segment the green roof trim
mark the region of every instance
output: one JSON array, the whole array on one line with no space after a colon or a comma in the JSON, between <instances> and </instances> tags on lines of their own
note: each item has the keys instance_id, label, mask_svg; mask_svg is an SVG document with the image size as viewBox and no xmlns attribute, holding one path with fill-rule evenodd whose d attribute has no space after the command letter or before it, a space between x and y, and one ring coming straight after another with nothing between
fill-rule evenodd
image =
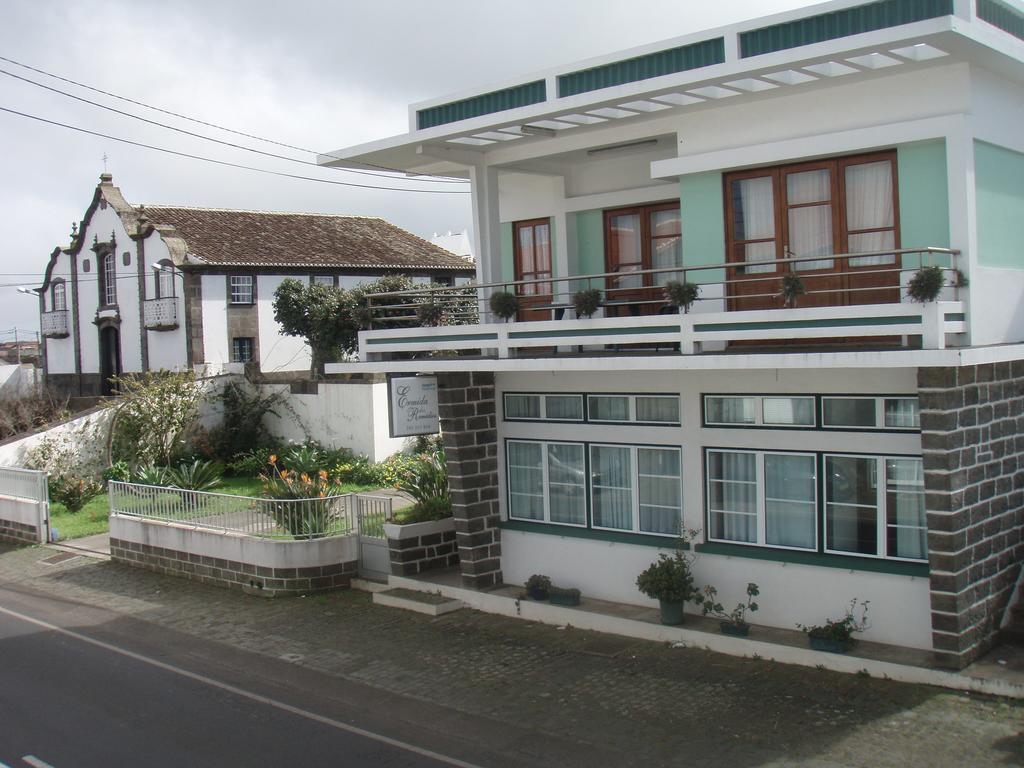
<instances>
[{"instance_id":1,"label":"green roof trim","mask_svg":"<svg viewBox=\"0 0 1024 768\"><path fill-rule=\"evenodd\" d=\"M558 97L564 97L722 63L726 60L724 38L720 37L707 40L603 65L558 76Z\"/></svg>"},{"instance_id":2,"label":"green roof trim","mask_svg":"<svg viewBox=\"0 0 1024 768\"><path fill-rule=\"evenodd\" d=\"M870 325L879 326L910 324L921 324L920 316L889 316L885 317L838 318L811 320L736 322L732 323L712 323L695 325L693 330L701 332L756 330L820 328L832 328L853 327Z\"/></svg>"},{"instance_id":3,"label":"green roof trim","mask_svg":"<svg viewBox=\"0 0 1024 768\"><path fill-rule=\"evenodd\" d=\"M999 0L976 0L976 11L978 18L1024 41L1024 14Z\"/></svg>"},{"instance_id":4,"label":"green roof trim","mask_svg":"<svg viewBox=\"0 0 1024 768\"><path fill-rule=\"evenodd\" d=\"M545 80L538 80L529 83L483 94L466 99L417 110L417 129L421 130L493 113L544 102L547 98Z\"/></svg>"},{"instance_id":5,"label":"green roof trim","mask_svg":"<svg viewBox=\"0 0 1024 768\"><path fill-rule=\"evenodd\" d=\"M465 341L497 341L497 333L485 333L438 335L427 336L415 336L395 338L367 338L367 345L388 345L412 343L422 343L438 341L452 342Z\"/></svg>"},{"instance_id":6,"label":"green roof trim","mask_svg":"<svg viewBox=\"0 0 1024 768\"><path fill-rule=\"evenodd\" d=\"M751 30L740 34L740 56L744 58L888 28L953 14L953 0L883 0ZM994 0L978 0L979 12L982 1L994 4Z\"/></svg>"},{"instance_id":7,"label":"green roof trim","mask_svg":"<svg viewBox=\"0 0 1024 768\"><path fill-rule=\"evenodd\" d=\"M681 326L665 326L659 327L600 328L596 329L566 330L508 332L509 339L537 339L560 338L580 338L610 336L660 335L677 333L681 332Z\"/></svg>"}]
</instances>

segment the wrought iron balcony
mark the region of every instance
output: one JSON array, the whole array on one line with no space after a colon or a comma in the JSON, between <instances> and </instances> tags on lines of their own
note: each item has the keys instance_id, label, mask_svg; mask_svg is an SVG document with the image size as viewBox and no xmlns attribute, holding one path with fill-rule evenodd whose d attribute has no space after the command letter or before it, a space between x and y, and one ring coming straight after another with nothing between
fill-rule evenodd
<instances>
[{"instance_id":1,"label":"wrought iron balcony","mask_svg":"<svg viewBox=\"0 0 1024 768\"><path fill-rule=\"evenodd\" d=\"M143 311L146 330L161 331L172 330L178 328L177 309L177 297L171 296L170 297L150 299L145 301Z\"/></svg>"},{"instance_id":2,"label":"wrought iron balcony","mask_svg":"<svg viewBox=\"0 0 1024 768\"><path fill-rule=\"evenodd\" d=\"M42 336L49 338L66 338L69 334L69 322L68 318L69 314L68 310L55 310L42 313L40 325Z\"/></svg>"}]
</instances>

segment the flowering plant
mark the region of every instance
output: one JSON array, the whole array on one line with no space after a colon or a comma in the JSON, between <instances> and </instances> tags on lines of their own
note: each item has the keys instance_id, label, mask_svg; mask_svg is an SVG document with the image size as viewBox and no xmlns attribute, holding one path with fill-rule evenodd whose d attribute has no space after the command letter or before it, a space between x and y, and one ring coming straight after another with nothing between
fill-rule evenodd
<instances>
[{"instance_id":1,"label":"flowering plant","mask_svg":"<svg viewBox=\"0 0 1024 768\"><path fill-rule=\"evenodd\" d=\"M344 492L341 482L323 469L312 474L279 468L277 455L271 455L268 461L269 471L260 474L264 497L277 501L269 506L277 524L294 537L317 538L328 534L340 519L342 506L337 498Z\"/></svg>"}]
</instances>

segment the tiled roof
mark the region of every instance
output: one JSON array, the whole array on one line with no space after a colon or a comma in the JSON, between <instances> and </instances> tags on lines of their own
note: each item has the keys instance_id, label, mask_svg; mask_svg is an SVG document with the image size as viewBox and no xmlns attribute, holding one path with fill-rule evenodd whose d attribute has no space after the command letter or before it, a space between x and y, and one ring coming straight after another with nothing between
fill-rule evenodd
<instances>
[{"instance_id":1,"label":"tiled roof","mask_svg":"<svg viewBox=\"0 0 1024 768\"><path fill-rule=\"evenodd\" d=\"M159 227L171 226L186 243L188 254L210 265L271 267L321 267L363 269L421 269L472 272L473 267L457 256L380 218L334 215L177 207L147 206L137 212L144 213L150 223Z\"/></svg>"}]
</instances>

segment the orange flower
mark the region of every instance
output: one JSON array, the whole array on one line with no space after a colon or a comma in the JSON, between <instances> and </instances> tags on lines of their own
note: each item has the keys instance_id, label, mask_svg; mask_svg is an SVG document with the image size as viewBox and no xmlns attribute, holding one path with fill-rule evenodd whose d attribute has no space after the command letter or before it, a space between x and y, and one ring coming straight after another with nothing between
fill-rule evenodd
<instances>
[{"instance_id":1,"label":"orange flower","mask_svg":"<svg viewBox=\"0 0 1024 768\"><path fill-rule=\"evenodd\" d=\"M320 479L326 481L328 478L328 474L326 470L320 470L319 475Z\"/></svg>"},{"instance_id":2,"label":"orange flower","mask_svg":"<svg viewBox=\"0 0 1024 768\"><path fill-rule=\"evenodd\" d=\"M282 479L286 479L289 475L289 470L280 470L280 475Z\"/></svg>"},{"instance_id":3,"label":"orange flower","mask_svg":"<svg viewBox=\"0 0 1024 768\"><path fill-rule=\"evenodd\" d=\"M277 456L272 454L273 455L270 455L268 459L268 463L272 464L276 464L277 458Z\"/></svg>"},{"instance_id":4,"label":"orange flower","mask_svg":"<svg viewBox=\"0 0 1024 768\"><path fill-rule=\"evenodd\" d=\"M306 473L302 473L300 477L301 481L304 483L308 483L310 482L310 478L308 474Z\"/></svg>"}]
</instances>

